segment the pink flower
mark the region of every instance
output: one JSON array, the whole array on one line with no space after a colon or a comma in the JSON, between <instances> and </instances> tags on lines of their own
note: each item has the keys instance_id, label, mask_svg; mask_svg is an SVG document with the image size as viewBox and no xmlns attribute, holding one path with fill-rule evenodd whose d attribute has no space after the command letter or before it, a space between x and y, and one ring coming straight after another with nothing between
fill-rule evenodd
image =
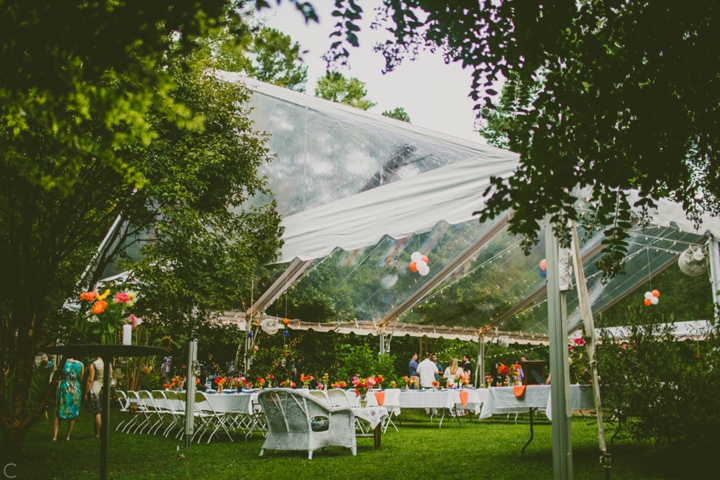
<instances>
[{"instance_id":1,"label":"pink flower","mask_svg":"<svg viewBox=\"0 0 720 480\"><path fill-rule=\"evenodd\" d=\"M124 292L120 292L122 293L117 293L115 296L114 303L126 303L130 301L131 300L130 296L126 293Z\"/></svg>"},{"instance_id":2,"label":"pink flower","mask_svg":"<svg viewBox=\"0 0 720 480\"><path fill-rule=\"evenodd\" d=\"M575 345L582 346L586 345L585 344L585 341L581 338L575 338L574 341Z\"/></svg>"},{"instance_id":3,"label":"pink flower","mask_svg":"<svg viewBox=\"0 0 720 480\"><path fill-rule=\"evenodd\" d=\"M367 382L371 387L375 385L376 383L374 379L373 378L369 378L368 377Z\"/></svg>"},{"instance_id":4,"label":"pink flower","mask_svg":"<svg viewBox=\"0 0 720 480\"><path fill-rule=\"evenodd\" d=\"M256 346L255 344L254 349L256 352L259 350L259 346L257 345Z\"/></svg>"}]
</instances>

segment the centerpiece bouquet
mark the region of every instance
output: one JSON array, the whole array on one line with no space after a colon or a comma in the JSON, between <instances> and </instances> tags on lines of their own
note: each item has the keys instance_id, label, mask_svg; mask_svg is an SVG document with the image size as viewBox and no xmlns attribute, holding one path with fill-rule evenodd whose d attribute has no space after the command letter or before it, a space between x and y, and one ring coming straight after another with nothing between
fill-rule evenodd
<instances>
[{"instance_id":1,"label":"centerpiece bouquet","mask_svg":"<svg viewBox=\"0 0 720 480\"><path fill-rule=\"evenodd\" d=\"M300 380L303 384L304 388L310 388L311 384L314 379L314 377L310 375L301 374Z\"/></svg>"},{"instance_id":2,"label":"centerpiece bouquet","mask_svg":"<svg viewBox=\"0 0 720 480\"><path fill-rule=\"evenodd\" d=\"M134 306L137 296L136 292L128 290L111 295L111 289L106 289L101 295L96 290L80 293L81 308L85 314L91 333L100 335L102 343L107 344L113 343L115 332L121 329L124 324L130 324L133 329L142 322L133 315L127 315L126 309Z\"/></svg>"},{"instance_id":3,"label":"centerpiece bouquet","mask_svg":"<svg viewBox=\"0 0 720 480\"><path fill-rule=\"evenodd\" d=\"M262 377L257 377L255 384L255 386L262 390L266 383L266 380Z\"/></svg>"},{"instance_id":4,"label":"centerpiece bouquet","mask_svg":"<svg viewBox=\"0 0 720 480\"><path fill-rule=\"evenodd\" d=\"M343 389L347 388L347 382L343 380L339 380L339 378L336 382L332 383L331 382L331 387L334 388Z\"/></svg>"},{"instance_id":5,"label":"centerpiece bouquet","mask_svg":"<svg viewBox=\"0 0 720 480\"><path fill-rule=\"evenodd\" d=\"M438 390L441 389L439 381L432 381L431 383L432 387Z\"/></svg>"},{"instance_id":6,"label":"centerpiece bouquet","mask_svg":"<svg viewBox=\"0 0 720 480\"><path fill-rule=\"evenodd\" d=\"M185 377L175 377L171 378L170 382L166 383L163 385L166 390L172 390L177 391L181 385L182 385L185 380Z\"/></svg>"},{"instance_id":7,"label":"centerpiece bouquet","mask_svg":"<svg viewBox=\"0 0 720 480\"><path fill-rule=\"evenodd\" d=\"M498 374L505 377L504 384L509 386L514 383L514 380L518 373L514 367L512 363L510 368L509 367L501 363L498 369Z\"/></svg>"},{"instance_id":8,"label":"centerpiece bouquet","mask_svg":"<svg viewBox=\"0 0 720 480\"><path fill-rule=\"evenodd\" d=\"M486 375L485 378L486 384L489 389L492 385L494 379L493 375Z\"/></svg>"},{"instance_id":9,"label":"centerpiece bouquet","mask_svg":"<svg viewBox=\"0 0 720 480\"><path fill-rule=\"evenodd\" d=\"M384 380L382 376L371 376L366 378L362 378L355 376L353 377L351 382L357 396L360 396L361 400L361 405L363 408L366 404L366 399L367 391L376 386L377 386Z\"/></svg>"},{"instance_id":10,"label":"centerpiece bouquet","mask_svg":"<svg viewBox=\"0 0 720 480\"><path fill-rule=\"evenodd\" d=\"M294 388L296 387L296 383L290 380L291 379L287 379L280 383L280 387L287 388Z\"/></svg>"},{"instance_id":11,"label":"centerpiece bouquet","mask_svg":"<svg viewBox=\"0 0 720 480\"><path fill-rule=\"evenodd\" d=\"M404 388L408 391L410 387L414 385L414 381L411 377L407 376L402 377L402 379L404 383Z\"/></svg>"},{"instance_id":12,"label":"centerpiece bouquet","mask_svg":"<svg viewBox=\"0 0 720 480\"><path fill-rule=\"evenodd\" d=\"M322 385L326 390L329 383L329 374L327 373L325 373L322 378Z\"/></svg>"},{"instance_id":13,"label":"centerpiece bouquet","mask_svg":"<svg viewBox=\"0 0 720 480\"><path fill-rule=\"evenodd\" d=\"M228 380L226 377L220 376L221 377L216 377L214 380L215 386L215 390L219 393L221 393L226 386L229 388Z\"/></svg>"},{"instance_id":14,"label":"centerpiece bouquet","mask_svg":"<svg viewBox=\"0 0 720 480\"><path fill-rule=\"evenodd\" d=\"M266 380L268 388L272 388L273 383L275 379L274 375L270 373L268 373L266 377Z\"/></svg>"}]
</instances>

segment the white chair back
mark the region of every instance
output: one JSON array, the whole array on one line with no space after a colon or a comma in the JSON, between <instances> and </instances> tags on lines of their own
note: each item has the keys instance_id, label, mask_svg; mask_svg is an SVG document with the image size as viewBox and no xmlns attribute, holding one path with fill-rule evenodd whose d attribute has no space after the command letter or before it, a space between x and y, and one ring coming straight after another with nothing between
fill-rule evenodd
<instances>
[{"instance_id":1,"label":"white chair back","mask_svg":"<svg viewBox=\"0 0 720 480\"><path fill-rule=\"evenodd\" d=\"M340 389L331 389L327 391L329 402L332 406L350 407L350 404L344 390Z\"/></svg>"},{"instance_id":2,"label":"white chair back","mask_svg":"<svg viewBox=\"0 0 720 480\"><path fill-rule=\"evenodd\" d=\"M324 390L310 390L310 395L314 397L320 401L322 405L327 407L330 406L330 402L328 397Z\"/></svg>"}]
</instances>

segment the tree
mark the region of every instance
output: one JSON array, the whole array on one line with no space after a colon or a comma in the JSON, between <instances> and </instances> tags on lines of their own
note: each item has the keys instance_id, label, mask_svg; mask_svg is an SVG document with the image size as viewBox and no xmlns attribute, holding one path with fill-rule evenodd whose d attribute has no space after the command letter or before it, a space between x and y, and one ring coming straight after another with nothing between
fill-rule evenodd
<instances>
[{"instance_id":1,"label":"tree","mask_svg":"<svg viewBox=\"0 0 720 480\"><path fill-rule=\"evenodd\" d=\"M257 174L258 166L272 158L240 106L247 101L248 91L242 86L220 82L205 72L210 65L176 58L168 61L166 71L177 87L168 94L173 103L150 107L142 120L151 126L154 140L147 144L123 125L111 127L131 137L117 153L126 170L136 172L147 180L141 188L111 166L89 155L83 157L72 190L66 193L36 185L16 163L0 163L0 263L5 268L0 290L0 355L10 374L0 369L0 426L6 451L17 451L23 438L52 395L51 385L35 391L34 353L60 339L67 343L84 339L82 331L69 326L87 321L63 309L64 302L95 283L108 263L120 258L142 286L134 312L158 328L181 328L187 331L207 321L213 313L241 305L243 292L249 292L253 271L259 262L272 258L278 245L279 217L272 204L257 209L245 205L247 197L265 189ZM43 124L29 119L27 128L17 134L5 133L3 140L27 157L43 174L52 172L64 157L63 138L47 134ZM191 117L203 119L202 128L191 130L175 123L162 108L172 108L183 104ZM110 248L94 259L94 252L118 215L123 223L110 240ZM83 124L87 138L107 135L108 126L100 120ZM139 242L142 259L123 258L123 248ZM118 82L111 86L116 91L134 90L135 84ZM92 278L81 278L86 264L92 263ZM227 206L242 207L241 213L234 214Z\"/></svg>"},{"instance_id":2,"label":"tree","mask_svg":"<svg viewBox=\"0 0 720 480\"><path fill-rule=\"evenodd\" d=\"M0 53L0 134L1 163L17 165L19 175L41 186L67 192L72 188L77 174L89 159L108 164L131 180L141 185L143 179L139 171L129 169L118 153L131 137L142 138L146 145L155 135L145 115L151 107L171 103L172 78L160 67L171 44L183 55L196 49L198 38L226 24L228 19L238 17L230 0L175 1L163 0L153 3L151 8L142 0L88 2L77 0L50 3L39 0L10 0L4 2L0 18L0 41L4 47ZM55 137L61 158L54 168L43 168L16 148L14 140L31 129L34 136L40 133ZM179 124L194 128L197 124L181 104L164 111ZM108 128L92 137L86 135L92 122L103 122ZM134 89L117 90L118 82L134 82Z\"/></svg>"},{"instance_id":3,"label":"tree","mask_svg":"<svg viewBox=\"0 0 720 480\"><path fill-rule=\"evenodd\" d=\"M241 71L258 80L301 92L305 92L305 85L307 81L307 66L302 65L300 46L298 42L293 42L291 37L276 29L261 26L258 31L251 34L246 42L237 42L228 30L223 30L220 40L216 39L209 41L211 48L217 43L214 49L217 57L218 68L229 71Z\"/></svg>"},{"instance_id":4,"label":"tree","mask_svg":"<svg viewBox=\"0 0 720 480\"><path fill-rule=\"evenodd\" d=\"M382 112L382 115L406 122L410 123L411 121L409 116L403 107L398 107L394 109Z\"/></svg>"},{"instance_id":5,"label":"tree","mask_svg":"<svg viewBox=\"0 0 720 480\"><path fill-rule=\"evenodd\" d=\"M342 103L348 105L365 110L369 109L377 104L366 98L367 92L365 84L356 78L352 77L348 79L338 71L328 71L325 76L320 78L315 89L315 95L322 98L338 103Z\"/></svg>"},{"instance_id":6,"label":"tree","mask_svg":"<svg viewBox=\"0 0 720 480\"><path fill-rule=\"evenodd\" d=\"M680 202L688 216L697 221L701 213L718 214L720 182L717 128L720 91L717 87L720 58L715 53L720 34L717 27L720 5L712 0L701 0L688 9L674 1L628 2L617 0L597 0L582 2L482 2L415 0L385 0L383 16L378 20L394 37L375 48L385 56L387 72L425 47L442 49L447 62L459 62L473 71L471 95L478 103L476 110L496 108L490 100L498 94L492 87L500 78L515 78L524 85L538 85L538 93L517 104L514 131L509 140L521 152L521 163L515 174L507 180L494 178L492 193L480 218L485 221L511 208L514 212L509 231L524 235L527 245L537 241L538 223L549 213L557 225L578 217L574 188L590 187L593 212L606 237L606 249L599 266L610 276L620 272L628 247L628 230L634 223L630 210L634 206L646 214L660 197ZM357 21L364 11L354 0L338 0L333 15L339 19L327 57L330 63L347 61L347 47L359 45ZM628 189L638 189L641 199L631 206L626 193Z\"/></svg>"}]
</instances>

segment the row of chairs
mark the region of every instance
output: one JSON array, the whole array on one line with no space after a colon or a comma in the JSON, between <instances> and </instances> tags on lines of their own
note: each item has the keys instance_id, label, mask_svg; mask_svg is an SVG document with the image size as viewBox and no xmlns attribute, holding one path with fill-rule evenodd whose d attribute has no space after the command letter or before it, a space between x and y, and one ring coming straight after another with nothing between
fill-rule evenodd
<instances>
[{"instance_id":1,"label":"row of chairs","mask_svg":"<svg viewBox=\"0 0 720 480\"><path fill-rule=\"evenodd\" d=\"M125 392L117 390L116 395L121 407L121 412L128 414L128 418L121 421L115 429L127 433L144 433L155 434L160 433L166 437L175 431L176 439L184 436L186 409L186 392L164 391L156 390L151 392L146 390ZM196 392L194 400L194 433L191 441L196 438L199 443L206 434L208 444L215 435L224 434L234 442L231 432L243 431L246 440L256 429L266 435L265 423L260 410L253 407L253 413L231 412L216 411L203 392Z\"/></svg>"},{"instance_id":2,"label":"row of chairs","mask_svg":"<svg viewBox=\"0 0 720 480\"><path fill-rule=\"evenodd\" d=\"M328 390L311 390L309 393L320 401L324 405L336 407L360 407L360 400L351 389L347 392L341 389L330 389ZM393 415L400 410L399 400L400 390L395 389L385 390L385 399L383 405L388 409L388 417L383 423L382 430L385 434L388 428L391 424L397 432L398 430L392 419ZM369 433L363 423L356 419L356 429L362 434Z\"/></svg>"}]
</instances>

